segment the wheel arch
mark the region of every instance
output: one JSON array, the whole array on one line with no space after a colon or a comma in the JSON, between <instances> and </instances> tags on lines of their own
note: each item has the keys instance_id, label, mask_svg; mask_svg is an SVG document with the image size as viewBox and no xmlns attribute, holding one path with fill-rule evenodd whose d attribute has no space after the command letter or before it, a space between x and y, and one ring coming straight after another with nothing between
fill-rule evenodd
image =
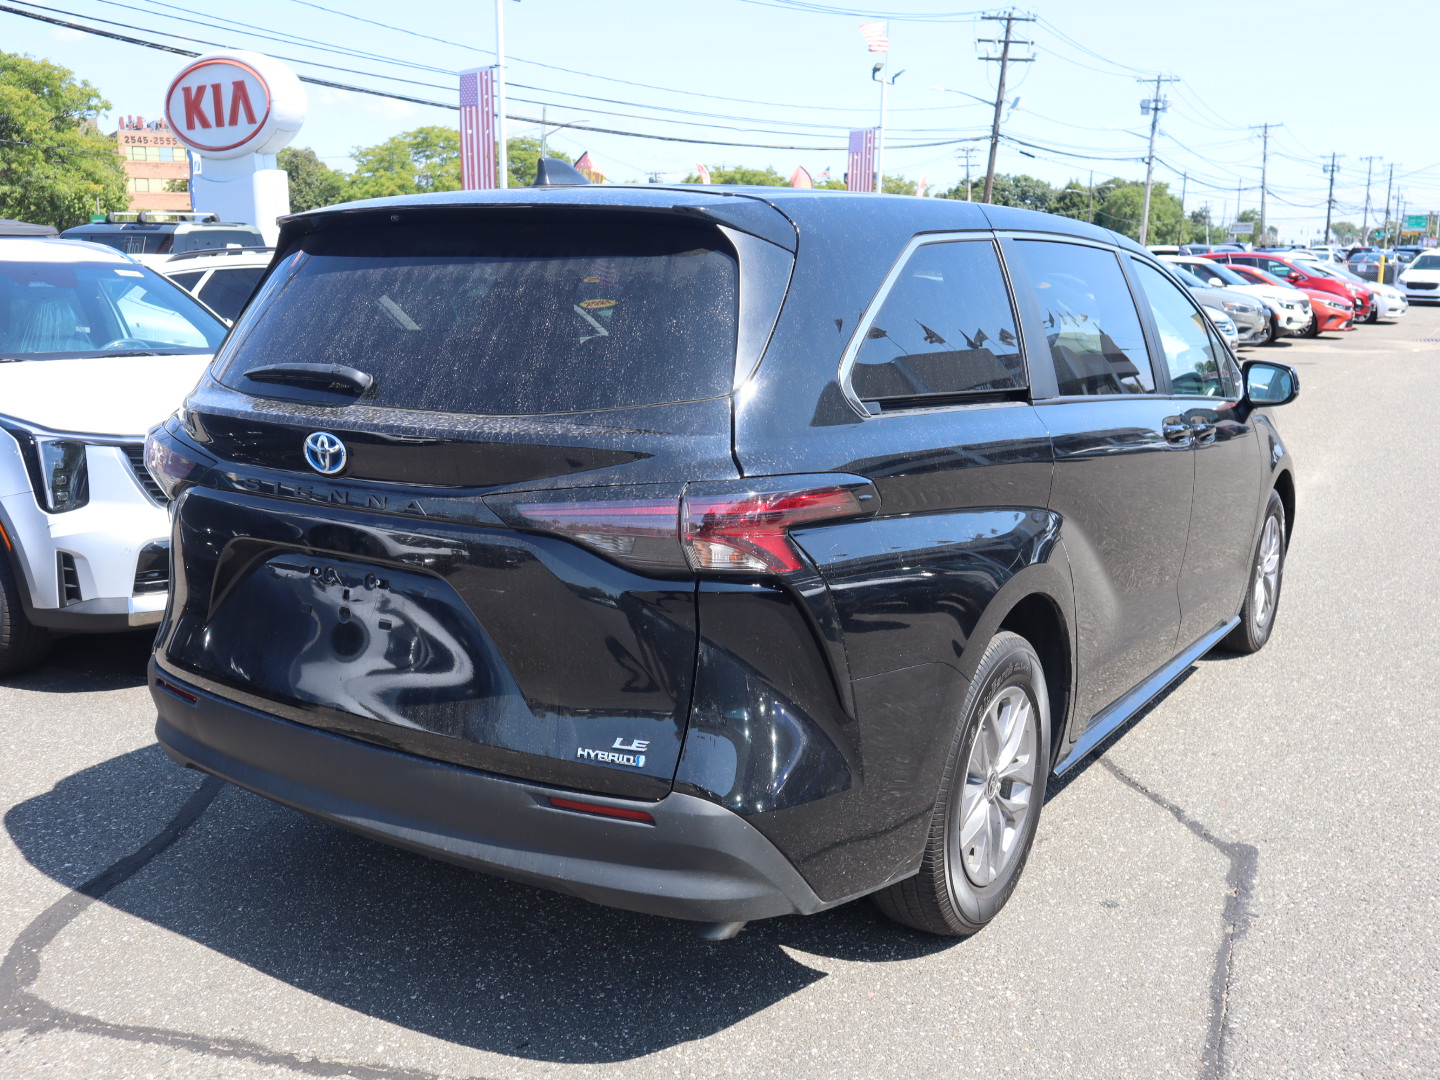
<instances>
[{"instance_id":1,"label":"wheel arch","mask_svg":"<svg viewBox=\"0 0 1440 1080\"><path fill-rule=\"evenodd\" d=\"M1296 507L1296 500L1293 476L1289 470L1282 470L1275 476L1274 489L1281 499L1286 518L1285 525L1285 538L1287 546L1293 533Z\"/></svg>"},{"instance_id":2,"label":"wheel arch","mask_svg":"<svg viewBox=\"0 0 1440 1080\"><path fill-rule=\"evenodd\" d=\"M1051 723L1051 763L1052 767L1062 744L1073 689L1074 657L1071 637L1064 613L1051 597L1042 592L1032 592L1018 600L1003 617L995 632L1010 631L1026 639L1038 655L1045 674Z\"/></svg>"}]
</instances>

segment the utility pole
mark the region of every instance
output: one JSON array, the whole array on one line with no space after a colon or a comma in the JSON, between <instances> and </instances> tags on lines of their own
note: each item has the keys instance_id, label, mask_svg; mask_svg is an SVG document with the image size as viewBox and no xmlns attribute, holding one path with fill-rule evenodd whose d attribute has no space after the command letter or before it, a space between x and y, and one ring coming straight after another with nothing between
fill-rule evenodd
<instances>
[{"instance_id":1,"label":"utility pole","mask_svg":"<svg viewBox=\"0 0 1440 1080\"><path fill-rule=\"evenodd\" d=\"M1185 242L1185 236L1186 232L1185 223L1185 206L1188 187L1188 174L1182 172L1181 216L1178 228L1179 231L1176 240L1177 244Z\"/></svg>"},{"instance_id":2,"label":"utility pole","mask_svg":"<svg viewBox=\"0 0 1440 1080\"><path fill-rule=\"evenodd\" d=\"M1262 130L1262 167L1261 190L1259 217L1259 225L1260 245L1268 247L1268 236L1266 230L1266 207L1268 156L1268 140L1270 136L1270 128L1283 127L1282 123L1265 123L1257 126ZM1252 125L1253 131L1257 125Z\"/></svg>"},{"instance_id":3,"label":"utility pole","mask_svg":"<svg viewBox=\"0 0 1440 1080\"><path fill-rule=\"evenodd\" d=\"M1339 170L1337 162L1338 157L1342 155L1332 152L1331 164L1322 167L1329 177L1329 191L1327 199L1327 213L1324 240L1325 245L1331 244L1331 229L1333 212L1335 204L1334 193L1335 177Z\"/></svg>"},{"instance_id":4,"label":"utility pole","mask_svg":"<svg viewBox=\"0 0 1440 1080\"><path fill-rule=\"evenodd\" d=\"M978 152L978 148L972 145L968 145L957 151L957 153L964 156L965 161L966 201L973 201L971 178L971 169L973 156Z\"/></svg>"},{"instance_id":5,"label":"utility pole","mask_svg":"<svg viewBox=\"0 0 1440 1080\"><path fill-rule=\"evenodd\" d=\"M1368 243L1369 230L1368 225L1368 215L1370 211L1371 179L1374 161L1381 160L1381 155L1375 155L1362 158L1367 164L1366 193L1362 218L1361 244Z\"/></svg>"},{"instance_id":6,"label":"utility pole","mask_svg":"<svg viewBox=\"0 0 1440 1080\"><path fill-rule=\"evenodd\" d=\"M985 187L982 201L987 204L991 201L998 148L999 132L1009 63L1033 62L1034 57L1011 59L1010 50L1012 45L1030 45L1034 42L1015 39L1013 35L1013 25L1017 22L1034 22L1034 15L1017 15L1013 7L1008 13L982 16L987 20L1005 22L1005 35L1003 41L995 39L978 39L981 44L1002 45L1001 56L981 56L981 60L988 62L998 61L1001 66L995 103Z\"/></svg>"},{"instance_id":7,"label":"utility pole","mask_svg":"<svg viewBox=\"0 0 1440 1080\"><path fill-rule=\"evenodd\" d=\"M1151 118L1145 187L1139 234L1139 243L1144 245L1147 239L1151 204L1153 180L1154 150L1160 112L1168 108L1168 101L1160 96L1162 83L1180 81L1176 78L1157 75L1155 79L1155 89L1153 98L1141 101L1142 115L1148 112ZM1144 83L1149 80L1136 80Z\"/></svg>"},{"instance_id":8,"label":"utility pole","mask_svg":"<svg viewBox=\"0 0 1440 1080\"><path fill-rule=\"evenodd\" d=\"M1093 179L1094 171L1092 168L1089 172L1088 192L1089 194L1089 216L1088 220L1093 223L1095 216L1095 191Z\"/></svg>"},{"instance_id":9,"label":"utility pole","mask_svg":"<svg viewBox=\"0 0 1440 1080\"><path fill-rule=\"evenodd\" d=\"M1393 183L1395 164L1391 163L1389 167L1389 177L1387 181L1387 189L1384 222L1382 226L1386 231L1388 240L1391 203L1391 198L1393 187ZM1392 242L1389 246L1394 246Z\"/></svg>"}]
</instances>

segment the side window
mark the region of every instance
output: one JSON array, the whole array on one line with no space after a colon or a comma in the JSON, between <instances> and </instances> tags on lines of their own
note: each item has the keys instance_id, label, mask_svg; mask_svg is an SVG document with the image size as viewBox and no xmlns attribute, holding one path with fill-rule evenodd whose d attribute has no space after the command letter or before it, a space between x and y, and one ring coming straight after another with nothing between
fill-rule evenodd
<instances>
[{"instance_id":1,"label":"side window","mask_svg":"<svg viewBox=\"0 0 1440 1080\"><path fill-rule=\"evenodd\" d=\"M1156 322L1174 393L1187 396L1200 395L1234 400L1239 396L1232 362L1227 353L1211 336L1207 319L1171 279L1148 263L1132 260L1137 269L1140 280Z\"/></svg>"},{"instance_id":2,"label":"side window","mask_svg":"<svg viewBox=\"0 0 1440 1080\"><path fill-rule=\"evenodd\" d=\"M1116 256L1109 250L1082 245L1047 241L1020 241L1024 262L1018 276L1038 300L1061 395L1099 395L1154 392L1155 385L1138 312Z\"/></svg>"},{"instance_id":3,"label":"side window","mask_svg":"<svg viewBox=\"0 0 1440 1080\"><path fill-rule=\"evenodd\" d=\"M188 291L193 292L195 287L203 276L203 272L188 272L180 274L168 275L171 281Z\"/></svg>"},{"instance_id":4,"label":"side window","mask_svg":"<svg viewBox=\"0 0 1440 1080\"><path fill-rule=\"evenodd\" d=\"M1024 389L1026 383L1013 308L993 243L982 241L955 241L927 244L916 249L905 264L867 332L850 375L855 395L866 401L896 401L945 395L995 393Z\"/></svg>"},{"instance_id":5,"label":"side window","mask_svg":"<svg viewBox=\"0 0 1440 1080\"><path fill-rule=\"evenodd\" d=\"M237 318L252 295L264 271L263 267L244 267L246 268L215 269L199 293L199 298L224 318L232 321Z\"/></svg>"}]
</instances>

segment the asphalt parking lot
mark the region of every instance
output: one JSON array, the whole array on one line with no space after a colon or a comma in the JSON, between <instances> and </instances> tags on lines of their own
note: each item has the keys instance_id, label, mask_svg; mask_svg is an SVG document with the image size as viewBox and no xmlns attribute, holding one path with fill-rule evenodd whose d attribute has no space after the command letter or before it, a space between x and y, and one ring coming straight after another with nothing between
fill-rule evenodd
<instances>
[{"instance_id":1,"label":"asphalt parking lot","mask_svg":"<svg viewBox=\"0 0 1440 1080\"><path fill-rule=\"evenodd\" d=\"M1437 814L1440 578L1428 526L1440 518L1440 489L1429 431L1440 361L1440 308L1420 308L1396 323L1246 352L1295 364L1302 397L1276 414L1298 466L1298 514L1275 637L1256 657L1207 657L1048 799L1028 869L1007 911L983 933L961 943L923 937L890 924L863 901L818 916L754 923L732 942L702 943L683 924L610 910L471 873L346 834L172 764L153 742L143 636L67 640L40 672L0 683L0 937L0 1074L7 1078L238 1077L944 1077L1189 1078L1434 1077L1440 1074L1440 818Z\"/></svg>"}]
</instances>

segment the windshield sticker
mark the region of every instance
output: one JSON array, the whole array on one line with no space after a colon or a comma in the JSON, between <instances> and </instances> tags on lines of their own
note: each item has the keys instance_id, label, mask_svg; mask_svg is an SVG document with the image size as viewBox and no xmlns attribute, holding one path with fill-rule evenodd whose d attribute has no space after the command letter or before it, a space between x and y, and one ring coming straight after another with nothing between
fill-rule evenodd
<instances>
[{"instance_id":1,"label":"windshield sticker","mask_svg":"<svg viewBox=\"0 0 1440 1080\"><path fill-rule=\"evenodd\" d=\"M596 333L583 336L579 339L580 343L598 337L609 337L609 330L593 316L577 304L573 310L593 328Z\"/></svg>"}]
</instances>

